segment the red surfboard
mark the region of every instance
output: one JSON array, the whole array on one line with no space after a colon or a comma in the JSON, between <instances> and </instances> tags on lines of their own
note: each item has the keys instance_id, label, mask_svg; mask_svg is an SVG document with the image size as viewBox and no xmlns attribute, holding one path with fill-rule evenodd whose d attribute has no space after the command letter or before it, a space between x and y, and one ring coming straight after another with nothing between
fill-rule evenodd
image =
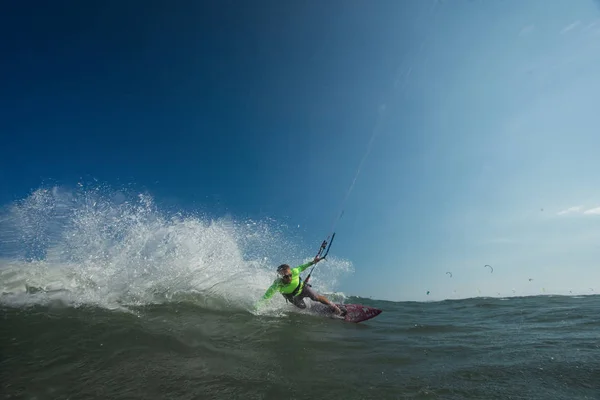
<instances>
[{"instance_id":1,"label":"red surfboard","mask_svg":"<svg viewBox=\"0 0 600 400\"><path fill-rule=\"evenodd\" d=\"M383 311L373 307L357 304L337 304L340 309L346 314L343 317L344 321L357 323L368 320L377 316Z\"/></svg>"},{"instance_id":2,"label":"red surfboard","mask_svg":"<svg viewBox=\"0 0 600 400\"><path fill-rule=\"evenodd\" d=\"M344 304L336 303L342 312L342 315L336 315L328 306L318 303L312 303L310 308L306 311L316 314L349 322L357 323L365 321L375 317L382 313L382 310L372 307L359 304Z\"/></svg>"}]
</instances>

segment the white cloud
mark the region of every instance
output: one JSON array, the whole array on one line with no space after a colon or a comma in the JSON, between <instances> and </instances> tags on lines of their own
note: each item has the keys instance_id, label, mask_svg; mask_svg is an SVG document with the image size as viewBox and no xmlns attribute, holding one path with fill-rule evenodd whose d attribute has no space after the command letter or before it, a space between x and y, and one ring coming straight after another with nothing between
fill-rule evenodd
<instances>
[{"instance_id":1,"label":"white cloud","mask_svg":"<svg viewBox=\"0 0 600 400\"><path fill-rule=\"evenodd\" d=\"M559 215L580 214L589 215L600 215L600 207L597 207L585 210L583 206L574 206L561 211L556 214Z\"/></svg>"},{"instance_id":2,"label":"white cloud","mask_svg":"<svg viewBox=\"0 0 600 400\"><path fill-rule=\"evenodd\" d=\"M598 207L584 211L584 214L591 215L600 215L600 207Z\"/></svg>"},{"instance_id":3,"label":"white cloud","mask_svg":"<svg viewBox=\"0 0 600 400\"><path fill-rule=\"evenodd\" d=\"M492 238L484 242L484 243L489 244L510 244L517 243L517 241L515 239L507 237L495 237L497 238Z\"/></svg>"},{"instance_id":4,"label":"white cloud","mask_svg":"<svg viewBox=\"0 0 600 400\"><path fill-rule=\"evenodd\" d=\"M560 34L564 34L576 28L581 22L578 20L565 27L561 30Z\"/></svg>"},{"instance_id":5,"label":"white cloud","mask_svg":"<svg viewBox=\"0 0 600 400\"><path fill-rule=\"evenodd\" d=\"M580 206L575 206L561 211L556 214L559 215L564 215L568 214L579 213L582 209L584 207Z\"/></svg>"},{"instance_id":6,"label":"white cloud","mask_svg":"<svg viewBox=\"0 0 600 400\"><path fill-rule=\"evenodd\" d=\"M531 33L534 29L534 25L531 25L523 27L519 33L519 36L525 36Z\"/></svg>"}]
</instances>

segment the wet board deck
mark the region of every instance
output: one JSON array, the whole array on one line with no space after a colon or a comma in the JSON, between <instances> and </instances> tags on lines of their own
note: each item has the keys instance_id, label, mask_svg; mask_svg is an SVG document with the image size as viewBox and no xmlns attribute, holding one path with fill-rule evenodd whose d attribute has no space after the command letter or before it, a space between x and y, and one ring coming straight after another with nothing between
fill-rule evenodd
<instances>
[{"instance_id":1,"label":"wet board deck","mask_svg":"<svg viewBox=\"0 0 600 400\"><path fill-rule=\"evenodd\" d=\"M368 320L377 316L383 311L373 307L356 304L347 304L345 305L337 305L342 309L346 309L346 314L344 317L345 321L357 323Z\"/></svg>"},{"instance_id":2,"label":"wet board deck","mask_svg":"<svg viewBox=\"0 0 600 400\"><path fill-rule=\"evenodd\" d=\"M336 304L344 313L343 315L335 315L327 306L320 304L313 304L309 312L350 322L357 323L371 319L382 313L382 310L372 307L359 304Z\"/></svg>"}]
</instances>

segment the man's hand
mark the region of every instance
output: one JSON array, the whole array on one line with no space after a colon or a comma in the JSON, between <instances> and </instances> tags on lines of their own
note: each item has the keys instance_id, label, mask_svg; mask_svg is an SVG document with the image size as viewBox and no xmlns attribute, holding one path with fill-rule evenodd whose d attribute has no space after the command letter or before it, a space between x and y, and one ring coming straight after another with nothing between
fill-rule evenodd
<instances>
[{"instance_id":1,"label":"man's hand","mask_svg":"<svg viewBox=\"0 0 600 400\"><path fill-rule=\"evenodd\" d=\"M313 259L313 264L315 264L324 259L324 258L319 257L315 257L314 261Z\"/></svg>"},{"instance_id":2,"label":"man's hand","mask_svg":"<svg viewBox=\"0 0 600 400\"><path fill-rule=\"evenodd\" d=\"M267 300L263 298L262 298L255 302L253 309L254 312L259 312L266 306Z\"/></svg>"}]
</instances>

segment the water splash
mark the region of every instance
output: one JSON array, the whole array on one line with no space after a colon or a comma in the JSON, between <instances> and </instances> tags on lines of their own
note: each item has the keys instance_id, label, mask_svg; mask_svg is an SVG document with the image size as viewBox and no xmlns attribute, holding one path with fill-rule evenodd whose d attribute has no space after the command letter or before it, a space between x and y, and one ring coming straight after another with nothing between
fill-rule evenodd
<instances>
[{"instance_id":1,"label":"water splash","mask_svg":"<svg viewBox=\"0 0 600 400\"><path fill-rule=\"evenodd\" d=\"M81 188L70 190L58 187L38 189L29 196L6 207L0 215L0 272L0 301L19 305L59 300L68 304L91 304L112 308L172 301L192 301L209 307L249 309L274 279L274 266L284 262L292 264L306 261L313 250L290 238L284 225L279 225L271 219L262 221L246 220L242 221L229 217L213 218L203 215L161 211L150 195L113 190L107 187ZM333 257L321 266L312 283L322 291L334 290L340 275L352 271L351 263ZM276 307L284 305L282 299L273 299Z\"/></svg>"}]
</instances>

